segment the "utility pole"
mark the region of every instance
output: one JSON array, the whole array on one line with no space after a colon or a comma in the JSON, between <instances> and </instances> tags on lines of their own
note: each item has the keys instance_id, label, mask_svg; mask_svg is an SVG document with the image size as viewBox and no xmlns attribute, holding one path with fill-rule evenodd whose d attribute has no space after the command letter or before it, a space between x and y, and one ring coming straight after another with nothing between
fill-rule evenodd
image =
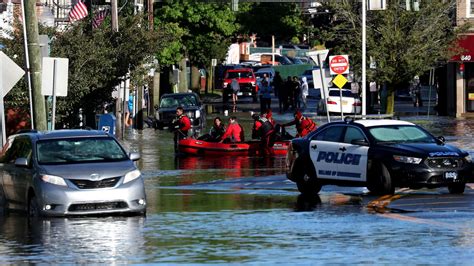
<instances>
[{"instance_id":1,"label":"utility pole","mask_svg":"<svg viewBox=\"0 0 474 266\"><path fill-rule=\"evenodd\" d=\"M28 40L28 50L30 65L31 69L27 69L27 73L29 72L31 75L32 86L33 114L34 128L38 130L47 130L46 115L45 103L43 95L41 93L41 58L39 42L39 38L38 21L36 15L36 1L27 0L24 4L26 32L26 37Z\"/></svg>"},{"instance_id":2,"label":"utility pole","mask_svg":"<svg viewBox=\"0 0 474 266\"><path fill-rule=\"evenodd\" d=\"M120 139L124 139L124 133L122 129L122 125L124 121L122 121L123 117L122 114L125 114L125 110L123 104L121 104L121 97L123 97L121 93L122 84L126 82L121 81L120 83L121 84L116 87L117 89L117 97L115 105L116 127L115 126L117 135ZM111 0L111 18L112 30L117 33L119 29L118 24L118 8L117 1L119 0ZM125 91L126 87L124 84L123 88Z\"/></svg>"},{"instance_id":3,"label":"utility pole","mask_svg":"<svg viewBox=\"0 0 474 266\"><path fill-rule=\"evenodd\" d=\"M154 29L154 16L153 11L154 13L153 4L154 0L148 0L148 17L149 27L149 31L153 31Z\"/></svg>"},{"instance_id":4,"label":"utility pole","mask_svg":"<svg viewBox=\"0 0 474 266\"><path fill-rule=\"evenodd\" d=\"M111 0L111 10L112 28L114 32L118 32L119 31L118 18L118 6L117 1L119 0Z\"/></svg>"}]
</instances>

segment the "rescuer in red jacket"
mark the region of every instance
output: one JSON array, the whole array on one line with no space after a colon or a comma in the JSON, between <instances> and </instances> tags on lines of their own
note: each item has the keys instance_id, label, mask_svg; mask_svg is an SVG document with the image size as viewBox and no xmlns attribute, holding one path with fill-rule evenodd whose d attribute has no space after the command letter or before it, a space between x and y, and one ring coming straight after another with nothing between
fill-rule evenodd
<instances>
[{"instance_id":1,"label":"rescuer in red jacket","mask_svg":"<svg viewBox=\"0 0 474 266\"><path fill-rule=\"evenodd\" d=\"M187 138L188 134L188 132L191 128L191 122L189 118L189 117L184 114L184 109L181 107L177 107L176 110L176 116L172 123L174 125L172 125L174 129L174 133L175 151L177 151L178 145L179 140Z\"/></svg>"},{"instance_id":2,"label":"rescuer in red jacket","mask_svg":"<svg viewBox=\"0 0 474 266\"><path fill-rule=\"evenodd\" d=\"M255 120L252 132L252 138L260 139L260 151L262 155L266 156L270 156L274 155L274 151L273 147L274 141L274 135L275 131L272 123L267 116L268 112L266 113L262 113L260 116L255 114L251 117Z\"/></svg>"},{"instance_id":3,"label":"rescuer in red jacket","mask_svg":"<svg viewBox=\"0 0 474 266\"><path fill-rule=\"evenodd\" d=\"M307 135L309 133L317 129L317 125L314 121L309 118L302 115L301 111L296 111L294 115L294 120L288 123L282 125L282 127L290 126L292 125L296 125L296 128L298 133L296 137L303 137Z\"/></svg>"},{"instance_id":4,"label":"rescuer in red jacket","mask_svg":"<svg viewBox=\"0 0 474 266\"><path fill-rule=\"evenodd\" d=\"M239 142L244 141L244 137L243 129L240 124L238 124L236 116L232 116L229 120L229 124L226 130L226 131L222 137L220 143L225 142Z\"/></svg>"}]
</instances>

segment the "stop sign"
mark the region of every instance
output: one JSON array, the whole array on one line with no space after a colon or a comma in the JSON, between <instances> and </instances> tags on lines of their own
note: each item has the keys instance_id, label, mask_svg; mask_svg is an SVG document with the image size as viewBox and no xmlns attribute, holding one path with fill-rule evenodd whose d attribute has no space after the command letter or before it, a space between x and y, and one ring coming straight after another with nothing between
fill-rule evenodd
<instances>
[{"instance_id":1,"label":"stop sign","mask_svg":"<svg viewBox=\"0 0 474 266\"><path fill-rule=\"evenodd\" d=\"M330 56L329 58L330 62L329 61L330 70L330 74L334 75L341 74L348 74L349 72L349 63L348 56L346 55L338 55L334 56Z\"/></svg>"}]
</instances>

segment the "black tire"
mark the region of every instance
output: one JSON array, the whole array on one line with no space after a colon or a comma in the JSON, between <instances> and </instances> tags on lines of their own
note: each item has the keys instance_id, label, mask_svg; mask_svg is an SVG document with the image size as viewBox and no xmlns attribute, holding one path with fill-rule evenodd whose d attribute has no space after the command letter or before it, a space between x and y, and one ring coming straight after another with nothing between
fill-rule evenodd
<instances>
[{"instance_id":1,"label":"black tire","mask_svg":"<svg viewBox=\"0 0 474 266\"><path fill-rule=\"evenodd\" d=\"M379 163L374 170L372 175L369 180L367 188L374 194L379 195L394 194L395 190L395 189L392 178L386 166L382 163Z\"/></svg>"},{"instance_id":2,"label":"black tire","mask_svg":"<svg viewBox=\"0 0 474 266\"><path fill-rule=\"evenodd\" d=\"M465 183L453 183L448 185L448 189L450 194L463 194L465 190Z\"/></svg>"},{"instance_id":3,"label":"black tire","mask_svg":"<svg viewBox=\"0 0 474 266\"><path fill-rule=\"evenodd\" d=\"M303 177L299 179L296 183L298 189L301 194L308 195L317 195L320 191L322 187L322 186L321 182L319 182L315 174L311 174L305 173Z\"/></svg>"},{"instance_id":4,"label":"black tire","mask_svg":"<svg viewBox=\"0 0 474 266\"><path fill-rule=\"evenodd\" d=\"M7 200L4 193L3 188L4 187L0 187L0 213L6 213L8 211Z\"/></svg>"},{"instance_id":5,"label":"black tire","mask_svg":"<svg viewBox=\"0 0 474 266\"><path fill-rule=\"evenodd\" d=\"M252 93L252 97L253 103L257 103L258 101L258 94L257 96L258 93L254 90Z\"/></svg>"},{"instance_id":6,"label":"black tire","mask_svg":"<svg viewBox=\"0 0 474 266\"><path fill-rule=\"evenodd\" d=\"M28 207L28 216L34 218L41 217L41 212L35 196L31 196L29 200Z\"/></svg>"}]
</instances>

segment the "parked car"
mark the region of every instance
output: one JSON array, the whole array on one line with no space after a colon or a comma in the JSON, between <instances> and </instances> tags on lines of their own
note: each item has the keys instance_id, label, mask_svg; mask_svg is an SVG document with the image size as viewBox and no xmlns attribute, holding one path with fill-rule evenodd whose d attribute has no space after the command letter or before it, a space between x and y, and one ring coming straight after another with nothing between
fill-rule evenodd
<instances>
[{"instance_id":1,"label":"parked car","mask_svg":"<svg viewBox=\"0 0 474 266\"><path fill-rule=\"evenodd\" d=\"M230 69L226 71L223 84L223 102L227 102L232 96L232 90L230 86L232 79L236 78L239 84L240 90L237 94L239 96L248 96L252 97L252 98L255 103L258 99L258 87L256 77L252 69L250 68L242 68L238 69Z\"/></svg>"},{"instance_id":2,"label":"parked car","mask_svg":"<svg viewBox=\"0 0 474 266\"><path fill-rule=\"evenodd\" d=\"M315 194L319 192L322 186L330 184L344 186L366 186L373 194L393 194L396 187L408 187L412 189L446 187L453 194L460 194L464 193L466 182L471 181L472 171L472 159L469 153L454 146L446 144L444 137L435 137L424 129L412 123L398 120L380 119L372 119L354 120L347 117L344 121L327 123L303 138L296 138L291 141L287 155L287 178L296 183L300 192L304 194Z\"/></svg>"},{"instance_id":3,"label":"parked car","mask_svg":"<svg viewBox=\"0 0 474 266\"><path fill-rule=\"evenodd\" d=\"M254 53L249 55L249 60L258 61L262 64L272 64L273 56L274 54L274 59L275 65L292 65L293 63L286 57L276 53L275 54L269 53Z\"/></svg>"},{"instance_id":4,"label":"parked car","mask_svg":"<svg viewBox=\"0 0 474 266\"><path fill-rule=\"evenodd\" d=\"M343 113L348 114L350 113L355 114L360 114L362 105L360 98L356 95L351 92L351 90L346 89L330 88L328 93L328 97L325 99L320 99L318 107L318 112L322 113L326 112L326 106L324 103L325 100L327 104L327 110L331 113L341 113L341 101L340 92L342 92L342 109Z\"/></svg>"},{"instance_id":5,"label":"parked car","mask_svg":"<svg viewBox=\"0 0 474 266\"><path fill-rule=\"evenodd\" d=\"M295 57L285 56L294 64L299 64L297 65L305 64L302 60L297 57Z\"/></svg>"},{"instance_id":6,"label":"parked car","mask_svg":"<svg viewBox=\"0 0 474 266\"><path fill-rule=\"evenodd\" d=\"M58 130L47 132L40 132L34 131L22 133L9 137L0 154L0 201L4 208L27 211L30 216L58 216L127 213L144 214L146 210L146 198L143 179L134 162L140 159L140 155L134 152L128 153L113 136L103 131L93 130Z\"/></svg>"},{"instance_id":7,"label":"parked car","mask_svg":"<svg viewBox=\"0 0 474 266\"><path fill-rule=\"evenodd\" d=\"M194 132L198 132L202 131L205 127L206 121L206 112L205 107L200 98L196 93L172 93L168 94L165 94L161 97L159 106L155 107L155 129L166 129L171 127L176 116L176 108L180 106L184 109L184 113L190 118L192 127Z\"/></svg>"}]
</instances>

